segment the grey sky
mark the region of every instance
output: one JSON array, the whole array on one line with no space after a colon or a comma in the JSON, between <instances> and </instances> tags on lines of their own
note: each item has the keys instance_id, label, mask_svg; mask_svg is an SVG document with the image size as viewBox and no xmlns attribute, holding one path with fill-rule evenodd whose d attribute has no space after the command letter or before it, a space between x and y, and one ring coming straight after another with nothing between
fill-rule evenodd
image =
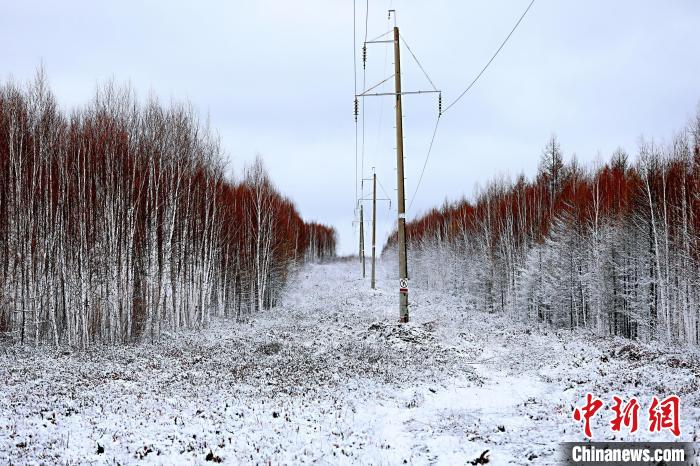
<instances>
[{"instance_id":1,"label":"grey sky","mask_svg":"<svg viewBox=\"0 0 700 466\"><path fill-rule=\"evenodd\" d=\"M119 81L130 81L142 98L152 89L163 101L189 99L219 133L235 174L259 152L279 189L295 201L303 217L334 225L340 231L340 252L355 253L357 236L352 226L355 191L354 125L353 121L352 0L277 1L236 2L130 1L5 2L0 15L0 77L29 80L42 59L58 101L67 108L87 102L98 83L113 76ZM634 153L640 135L664 142L685 125L700 100L700 41L698 37L700 2L692 0L662 1L578 1L537 0L517 32L476 86L442 120L431 159L409 218L448 199L473 195L475 186L503 174L534 174L544 142L556 132L568 157L574 152L583 163L606 158L619 145ZM397 11L401 32L449 103L471 81L507 34L529 1L466 1L370 0L368 34L370 38L389 30L386 11L390 3ZM365 108L365 177L375 165L382 184L393 197L396 184L392 101L390 97L368 99ZM435 96L409 96L404 99L407 196L413 195L438 110ZM385 46L370 47L366 81L370 86L392 73L391 53ZM430 88L405 48L401 49L404 91ZM382 243L397 216L384 205L379 207L379 237ZM364 36L364 1L357 0L358 49Z\"/></svg>"}]
</instances>

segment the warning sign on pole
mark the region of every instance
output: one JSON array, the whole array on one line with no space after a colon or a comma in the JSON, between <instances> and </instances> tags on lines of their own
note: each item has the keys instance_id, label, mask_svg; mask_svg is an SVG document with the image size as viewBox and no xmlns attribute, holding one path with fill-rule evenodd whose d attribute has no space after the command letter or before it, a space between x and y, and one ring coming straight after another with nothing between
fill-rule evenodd
<instances>
[{"instance_id":1,"label":"warning sign on pole","mask_svg":"<svg viewBox=\"0 0 700 466\"><path fill-rule=\"evenodd\" d=\"M409 292L408 291L408 279L406 278L401 278L400 281L400 292L405 293Z\"/></svg>"}]
</instances>

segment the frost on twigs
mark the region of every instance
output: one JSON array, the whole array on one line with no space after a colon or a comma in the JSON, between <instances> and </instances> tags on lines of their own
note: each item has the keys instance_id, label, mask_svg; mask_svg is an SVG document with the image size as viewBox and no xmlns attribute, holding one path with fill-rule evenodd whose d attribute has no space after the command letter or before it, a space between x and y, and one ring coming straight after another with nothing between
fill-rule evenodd
<instances>
[{"instance_id":1,"label":"frost on twigs","mask_svg":"<svg viewBox=\"0 0 700 466\"><path fill-rule=\"evenodd\" d=\"M96 348L66 356L48 347L8 346L0 355L0 464L131 464L140 460L147 464L328 464L463 464L488 457L481 454L489 449L489 464L555 464L559 440L576 440L582 435L570 416L582 393L591 392L602 398L678 394L683 402L682 430L691 439L699 434L695 422L700 416L700 361L697 350L586 336L565 331L542 330L504 315L458 311L462 298L415 286L412 322L400 326L395 322L398 311L395 294L385 292L389 281L380 273L376 292L360 281L346 286L347 277L357 272L354 263L307 265L274 312L261 313L244 326L233 319L213 319L207 329L177 332L157 344ZM607 434L609 420L601 415L601 423L593 426L594 433Z\"/></svg>"},{"instance_id":2,"label":"frost on twigs","mask_svg":"<svg viewBox=\"0 0 700 466\"><path fill-rule=\"evenodd\" d=\"M282 347L280 343L276 342L269 343L263 344L257 348L257 352L268 356L273 355L279 353Z\"/></svg>"},{"instance_id":3,"label":"frost on twigs","mask_svg":"<svg viewBox=\"0 0 700 466\"><path fill-rule=\"evenodd\" d=\"M390 322L375 322L367 328L376 338L384 340L391 344L400 344L401 342L417 344L425 344L434 341L435 336L431 333L433 328L432 325L424 325L411 323L405 324L401 324Z\"/></svg>"},{"instance_id":4,"label":"frost on twigs","mask_svg":"<svg viewBox=\"0 0 700 466\"><path fill-rule=\"evenodd\" d=\"M487 464L491 461L490 460L489 450L484 450L479 457L471 461L470 462L471 465L482 465Z\"/></svg>"}]
</instances>

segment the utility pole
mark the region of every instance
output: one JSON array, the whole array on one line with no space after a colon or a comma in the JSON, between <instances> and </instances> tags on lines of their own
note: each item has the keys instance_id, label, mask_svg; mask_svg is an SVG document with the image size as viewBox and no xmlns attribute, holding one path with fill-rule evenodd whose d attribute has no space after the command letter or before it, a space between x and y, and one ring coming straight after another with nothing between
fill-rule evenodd
<instances>
[{"instance_id":1,"label":"utility pole","mask_svg":"<svg viewBox=\"0 0 700 466\"><path fill-rule=\"evenodd\" d=\"M389 201L389 207L391 210L391 199L387 198L377 198L377 176L375 172L371 178L362 178L362 181L373 181L372 199L372 241L371 278L371 288L376 289L376 230L377 218L376 207L377 201ZM364 230L362 224L360 228L361 237L360 250L364 251ZM359 202L369 201L371 199L362 197ZM363 220L363 211L361 207L360 211L361 221ZM373 171L374 171L374 167L372 167Z\"/></svg>"},{"instance_id":2,"label":"utility pole","mask_svg":"<svg viewBox=\"0 0 700 466\"><path fill-rule=\"evenodd\" d=\"M365 268L365 262L364 239L364 229L363 208L362 201L360 204L360 255L362 270L362 276L364 279L366 275Z\"/></svg>"},{"instance_id":3,"label":"utility pole","mask_svg":"<svg viewBox=\"0 0 700 466\"><path fill-rule=\"evenodd\" d=\"M394 40L395 94L397 157L397 187L398 191L397 195L398 199L397 205L398 215L398 245L400 290L400 303L399 307L400 315L400 322L405 323L409 321L408 302L408 288L407 255L405 229L405 209L403 143L402 112L401 78L400 59L399 28L395 25L393 29Z\"/></svg>"},{"instance_id":4,"label":"utility pole","mask_svg":"<svg viewBox=\"0 0 700 466\"><path fill-rule=\"evenodd\" d=\"M399 276L399 321L405 323L409 321L408 298L408 277L407 254L405 223L405 200L402 112L402 94L418 94L437 93L441 96L441 92L433 85L433 90L420 90L401 92L400 39L399 29L396 25L395 10L389 10L389 17L394 13L393 39L381 39L390 32L370 41L366 41L363 47L363 65L366 60L366 44L393 44L394 50L394 78L395 88L394 92L371 92L389 80L391 76L355 96L355 107L357 115L358 104L357 97L384 96L395 96L396 124L397 190L397 206L398 220L397 224L398 240ZM441 111L441 97L438 99L438 110ZM373 239L373 258L374 256L374 237ZM425 74L423 67L418 64ZM428 78L432 86L432 81Z\"/></svg>"},{"instance_id":5,"label":"utility pole","mask_svg":"<svg viewBox=\"0 0 700 466\"><path fill-rule=\"evenodd\" d=\"M377 198L376 193L376 172L373 175L373 196L372 219L372 239L371 280L371 288L375 290L376 278L375 270L376 252L376 202Z\"/></svg>"}]
</instances>

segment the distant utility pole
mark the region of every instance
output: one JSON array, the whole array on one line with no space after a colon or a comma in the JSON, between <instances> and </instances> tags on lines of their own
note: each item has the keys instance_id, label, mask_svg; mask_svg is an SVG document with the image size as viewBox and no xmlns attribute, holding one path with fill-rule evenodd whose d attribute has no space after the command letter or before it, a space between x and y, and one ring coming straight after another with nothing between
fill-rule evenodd
<instances>
[{"instance_id":1,"label":"distant utility pole","mask_svg":"<svg viewBox=\"0 0 700 466\"><path fill-rule=\"evenodd\" d=\"M365 262L364 239L364 227L363 210L363 206L360 202L360 243L359 247L360 247L359 255L360 253L362 272L362 276L364 279L366 275L365 268Z\"/></svg>"},{"instance_id":2,"label":"distant utility pole","mask_svg":"<svg viewBox=\"0 0 700 466\"><path fill-rule=\"evenodd\" d=\"M371 271L371 288L375 290L376 280L375 268L376 254L376 203L377 199L376 192L376 172L373 175L373 196L372 219L372 248Z\"/></svg>"},{"instance_id":3,"label":"distant utility pole","mask_svg":"<svg viewBox=\"0 0 700 466\"><path fill-rule=\"evenodd\" d=\"M400 321L405 323L409 321L408 303L408 286L407 255L405 229L405 208L403 143L401 82L399 30L395 25L393 29L394 43L395 87L396 130L397 150L397 187L398 191L397 195L398 199L397 205L398 215L398 254L399 258L400 302L399 308L400 312Z\"/></svg>"},{"instance_id":4,"label":"distant utility pole","mask_svg":"<svg viewBox=\"0 0 700 466\"><path fill-rule=\"evenodd\" d=\"M376 225L377 221L376 206L377 201L389 201L389 208L391 208L391 199L387 198L377 198L377 176L374 172L372 178L362 178L362 181L373 181L372 206L372 260L371 264L372 268L371 277L371 288L376 289ZM363 197L359 199L359 202L369 201L371 199ZM362 225L360 231L362 239L364 237ZM362 222L363 219L363 211L361 207L360 213ZM361 245L360 249L363 250L363 241L361 238Z\"/></svg>"}]
</instances>

